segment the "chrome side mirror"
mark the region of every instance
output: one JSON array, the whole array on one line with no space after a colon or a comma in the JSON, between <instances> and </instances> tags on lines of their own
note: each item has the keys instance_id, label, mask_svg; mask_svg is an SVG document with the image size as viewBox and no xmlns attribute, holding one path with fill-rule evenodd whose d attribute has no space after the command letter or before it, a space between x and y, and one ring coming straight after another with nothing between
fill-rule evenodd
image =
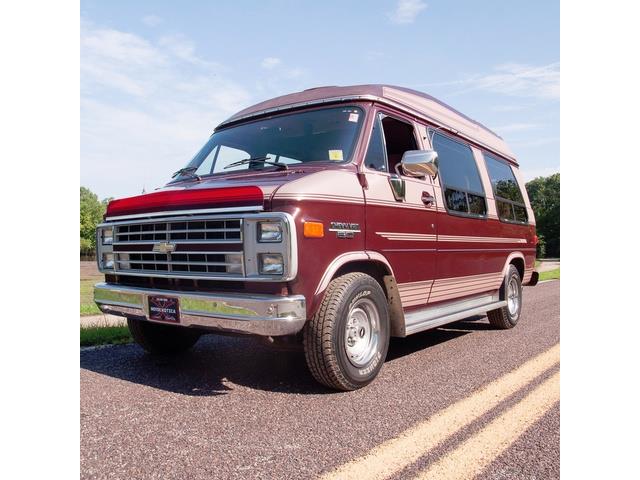
<instances>
[{"instance_id":1,"label":"chrome side mirror","mask_svg":"<svg viewBox=\"0 0 640 480\"><path fill-rule=\"evenodd\" d=\"M437 176L438 170L438 153L434 150L411 150L404 153L401 160L400 165L403 174L409 176L422 178L428 175L434 178Z\"/></svg>"}]
</instances>

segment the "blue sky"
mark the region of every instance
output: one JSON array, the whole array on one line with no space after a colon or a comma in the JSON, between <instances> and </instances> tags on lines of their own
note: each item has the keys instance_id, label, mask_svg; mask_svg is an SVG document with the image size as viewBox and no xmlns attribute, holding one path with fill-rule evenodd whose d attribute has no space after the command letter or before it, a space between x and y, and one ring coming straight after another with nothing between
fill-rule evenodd
<instances>
[{"instance_id":1,"label":"blue sky","mask_svg":"<svg viewBox=\"0 0 640 480\"><path fill-rule=\"evenodd\" d=\"M81 5L81 182L102 197L132 195L164 185L172 172L184 165L209 136L215 125L241 108L278 95L316 86L370 83L389 83L428 92L499 133L515 151L526 179L559 171L559 6L557 1L456 1L452 0L308 1L144 1L84 0Z\"/></svg>"}]
</instances>

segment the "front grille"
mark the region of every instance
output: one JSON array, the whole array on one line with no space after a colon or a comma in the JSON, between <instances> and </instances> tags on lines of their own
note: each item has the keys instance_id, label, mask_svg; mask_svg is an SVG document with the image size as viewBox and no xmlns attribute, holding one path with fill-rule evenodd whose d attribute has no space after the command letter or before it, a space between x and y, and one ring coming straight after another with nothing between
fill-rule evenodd
<instances>
[{"instance_id":1,"label":"front grille","mask_svg":"<svg viewBox=\"0 0 640 480\"><path fill-rule=\"evenodd\" d=\"M242 219L186 219L174 220L169 219L165 221L144 222L120 224L114 226L113 250L116 273L131 274L147 274L153 276L164 276L187 277L191 276L208 277L227 276L240 277L244 276L243 239L242 231L243 223Z\"/></svg>"}]
</instances>

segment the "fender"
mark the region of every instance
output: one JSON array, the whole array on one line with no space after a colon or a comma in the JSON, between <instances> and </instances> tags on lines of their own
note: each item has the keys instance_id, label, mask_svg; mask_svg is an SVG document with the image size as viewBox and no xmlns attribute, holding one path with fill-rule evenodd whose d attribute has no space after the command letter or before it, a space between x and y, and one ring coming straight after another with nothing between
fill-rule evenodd
<instances>
[{"instance_id":1,"label":"fender","mask_svg":"<svg viewBox=\"0 0 640 480\"><path fill-rule=\"evenodd\" d=\"M525 266L525 275L526 273L526 261L524 256L522 252L518 251L510 253L505 262L502 272L503 277L506 276L509 266L513 259L518 258L522 259Z\"/></svg>"},{"instance_id":2,"label":"fender","mask_svg":"<svg viewBox=\"0 0 640 480\"><path fill-rule=\"evenodd\" d=\"M537 284L537 272L534 272L534 267L526 267L526 260L522 252L517 251L513 252L508 256L502 271L503 277L506 276L508 268L513 259L517 258L521 258L525 267L524 270L524 274L522 280L522 286L530 284L533 285ZM533 280L534 273L536 273L536 278ZM501 296L502 294L502 285L501 287Z\"/></svg>"},{"instance_id":3,"label":"fender","mask_svg":"<svg viewBox=\"0 0 640 480\"><path fill-rule=\"evenodd\" d=\"M354 251L344 253L335 258L327 268L324 273L315 291L314 296L321 295L328 286L336 272L344 265L353 261L368 260L377 261L384 264L392 276L394 276L393 270L387 259L380 253L372 251Z\"/></svg>"}]
</instances>

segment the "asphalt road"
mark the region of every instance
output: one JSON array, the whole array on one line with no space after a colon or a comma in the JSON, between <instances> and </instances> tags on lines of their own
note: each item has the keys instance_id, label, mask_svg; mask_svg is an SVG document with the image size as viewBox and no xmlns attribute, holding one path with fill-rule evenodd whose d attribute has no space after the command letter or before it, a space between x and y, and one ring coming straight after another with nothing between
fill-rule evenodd
<instances>
[{"instance_id":1,"label":"asphalt road","mask_svg":"<svg viewBox=\"0 0 640 480\"><path fill-rule=\"evenodd\" d=\"M492 330L483 316L403 339L393 339L386 363L376 381L360 391L338 394L317 385L307 373L303 353L274 350L251 338L204 336L191 352L174 360L152 358L134 344L81 351L81 478L160 479L266 478L426 478L547 479L559 478L559 282L555 281L524 289L524 311L517 327L508 331Z\"/></svg>"}]
</instances>

